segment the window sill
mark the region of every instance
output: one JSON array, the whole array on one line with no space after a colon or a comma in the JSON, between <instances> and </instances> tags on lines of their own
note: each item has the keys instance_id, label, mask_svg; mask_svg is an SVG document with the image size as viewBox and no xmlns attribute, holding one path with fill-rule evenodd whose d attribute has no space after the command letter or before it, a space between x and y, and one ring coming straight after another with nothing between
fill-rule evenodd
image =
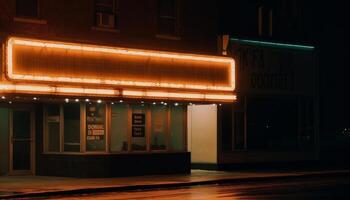
<instances>
[{"instance_id":1,"label":"window sill","mask_svg":"<svg viewBox=\"0 0 350 200\"><path fill-rule=\"evenodd\" d=\"M15 17L12 19L16 22L27 23L37 24L46 25L47 23L47 21L45 20L34 18L19 17Z\"/></svg>"},{"instance_id":2,"label":"window sill","mask_svg":"<svg viewBox=\"0 0 350 200\"><path fill-rule=\"evenodd\" d=\"M170 35L168 35L156 34L156 38L163 39L173 40L177 40L177 41L181 40L181 37Z\"/></svg>"},{"instance_id":3,"label":"window sill","mask_svg":"<svg viewBox=\"0 0 350 200\"><path fill-rule=\"evenodd\" d=\"M112 28L108 28L95 26L93 26L92 25L91 30L98 31L111 32L116 33L120 33L120 30Z\"/></svg>"}]
</instances>

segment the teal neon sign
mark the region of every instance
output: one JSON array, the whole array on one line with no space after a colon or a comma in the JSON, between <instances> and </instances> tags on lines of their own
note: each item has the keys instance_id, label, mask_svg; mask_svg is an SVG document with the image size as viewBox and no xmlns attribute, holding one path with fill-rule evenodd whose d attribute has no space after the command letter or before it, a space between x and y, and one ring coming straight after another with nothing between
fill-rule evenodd
<instances>
[{"instance_id":1,"label":"teal neon sign","mask_svg":"<svg viewBox=\"0 0 350 200\"><path fill-rule=\"evenodd\" d=\"M301 50L311 51L315 49L315 47L313 46L304 45L300 45L284 43L269 42L263 41L251 40L234 38L230 38L230 41L235 42L241 44L248 45L252 45L265 47L282 48L290 49Z\"/></svg>"}]
</instances>

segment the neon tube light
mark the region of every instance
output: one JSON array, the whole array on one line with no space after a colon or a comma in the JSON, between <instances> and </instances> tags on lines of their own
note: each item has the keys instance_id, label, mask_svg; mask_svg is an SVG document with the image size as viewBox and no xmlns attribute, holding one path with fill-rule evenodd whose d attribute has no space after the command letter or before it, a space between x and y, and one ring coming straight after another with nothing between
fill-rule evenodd
<instances>
[{"instance_id":1,"label":"neon tube light","mask_svg":"<svg viewBox=\"0 0 350 200\"><path fill-rule=\"evenodd\" d=\"M186 100L209 101L236 101L236 95L232 94L207 94L199 93L163 92L148 90L144 91L130 90L123 90L121 93L119 90L107 89L82 88L74 87L45 86L38 85L10 84L0 84L0 92L17 93L53 94L66 95L91 95L102 96L115 97L138 98L158 99L161 98L171 99Z\"/></svg>"},{"instance_id":2,"label":"neon tube light","mask_svg":"<svg viewBox=\"0 0 350 200\"><path fill-rule=\"evenodd\" d=\"M8 39L7 44L7 75L10 79L15 80L43 81L54 82L100 84L124 86L152 87L184 89L199 90L224 91L234 91L235 87L235 63L232 58L215 56L211 56L188 54L172 53L156 51L152 51L106 47L89 45L65 43L46 41L25 39L15 38L13 37ZM67 77L41 76L42 75L22 75L13 73L13 45L18 45L36 47L42 47L64 49L94 52L140 56L146 57L169 58L173 60L184 60L199 61L228 64L229 68L228 78L229 82L228 86L216 86L211 83L205 84L188 84L186 83L182 84L162 82L125 81L118 80L96 79L85 78Z\"/></svg>"},{"instance_id":3,"label":"neon tube light","mask_svg":"<svg viewBox=\"0 0 350 200\"><path fill-rule=\"evenodd\" d=\"M240 43L240 44L255 45L266 47L284 48L288 49L305 50L314 50L315 48L314 46L302 45L291 44L285 43L270 42L264 41L250 40L234 38L230 38L230 41Z\"/></svg>"},{"instance_id":4,"label":"neon tube light","mask_svg":"<svg viewBox=\"0 0 350 200\"><path fill-rule=\"evenodd\" d=\"M118 90L106 89L97 89L83 88L65 87L47 86L35 85L31 85L25 84L27 85L17 84L0 84L0 91L19 93L26 92L24 93L29 93L34 92L48 94L63 94L67 95L71 94L80 95L119 95L119 91Z\"/></svg>"},{"instance_id":5,"label":"neon tube light","mask_svg":"<svg viewBox=\"0 0 350 200\"><path fill-rule=\"evenodd\" d=\"M166 98L173 99L194 100L200 100L209 101L213 100L222 101L234 101L237 99L236 95L232 94L211 94L191 93L176 93L168 92L148 91L142 91L126 90L122 90L122 95L126 97L134 97L155 98Z\"/></svg>"}]
</instances>

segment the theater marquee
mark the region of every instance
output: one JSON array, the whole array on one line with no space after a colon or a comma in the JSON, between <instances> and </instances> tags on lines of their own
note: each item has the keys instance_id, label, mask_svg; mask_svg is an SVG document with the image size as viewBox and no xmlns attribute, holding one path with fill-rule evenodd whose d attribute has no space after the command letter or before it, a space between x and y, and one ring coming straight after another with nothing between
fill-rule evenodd
<instances>
[{"instance_id":1,"label":"theater marquee","mask_svg":"<svg viewBox=\"0 0 350 200\"><path fill-rule=\"evenodd\" d=\"M36 92L52 94L75 94L115 96L136 98L148 98L194 100L213 101L234 101L237 97L233 94L235 87L235 67L233 58L212 56L142 50L70 43L58 42L11 37L7 40L6 75L8 82L0 85L0 90L19 92Z\"/></svg>"}]
</instances>

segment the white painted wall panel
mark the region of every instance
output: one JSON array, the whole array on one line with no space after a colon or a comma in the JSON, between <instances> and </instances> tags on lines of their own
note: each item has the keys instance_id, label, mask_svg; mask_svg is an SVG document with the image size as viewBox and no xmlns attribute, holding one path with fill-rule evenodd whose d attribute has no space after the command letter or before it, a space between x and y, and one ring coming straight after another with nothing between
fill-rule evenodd
<instances>
[{"instance_id":1,"label":"white painted wall panel","mask_svg":"<svg viewBox=\"0 0 350 200\"><path fill-rule=\"evenodd\" d=\"M188 107L188 149L191 153L191 163L212 164L217 164L217 107L214 105L193 105Z\"/></svg>"}]
</instances>

